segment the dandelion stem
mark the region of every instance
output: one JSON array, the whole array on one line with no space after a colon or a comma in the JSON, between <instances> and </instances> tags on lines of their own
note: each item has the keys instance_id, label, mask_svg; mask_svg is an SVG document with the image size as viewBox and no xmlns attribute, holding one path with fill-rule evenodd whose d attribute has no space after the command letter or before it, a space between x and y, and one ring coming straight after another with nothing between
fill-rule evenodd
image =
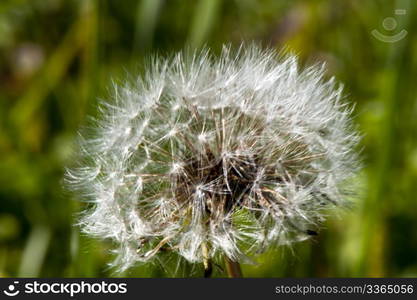
<instances>
[{"instance_id":1,"label":"dandelion stem","mask_svg":"<svg viewBox=\"0 0 417 300\"><path fill-rule=\"evenodd\" d=\"M212 274L212 265L211 261L209 257L209 251L208 247L206 243L203 243L202 246L203 261L204 269L204 278L210 278Z\"/></svg>"},{"instance_id":2,"label":"dandelion stem","mask_svg":"<svg viewBox=\"0 0 417 300\"><path fill-rule=\"evenodd\" d=\"M241 278L243 277L240 265L238 262L232 260L226 256L225 257L225 263L227 271L228 277L231 278Z\"/></svg>"},{"instance_id":3,"label":"dandelion stem","mask_svg":"<svg viewBox=\"0 0 417 300\"><path fill-rule=\"evenodd\" d=\"M204 266L204 278L210 278L212 274L212 264L210 260L206 260L208 261L205 261Z\"/></svg>"}]
</instances>

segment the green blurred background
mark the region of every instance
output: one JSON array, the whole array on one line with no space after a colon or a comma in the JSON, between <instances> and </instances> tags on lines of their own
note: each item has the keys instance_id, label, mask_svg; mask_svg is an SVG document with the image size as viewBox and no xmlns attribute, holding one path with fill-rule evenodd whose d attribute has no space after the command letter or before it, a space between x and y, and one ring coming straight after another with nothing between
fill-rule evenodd
<instances>
[{"instance_id":1,"label":"green blurred background","mask_svg":"<svg viewBox=\"0 0 417 300\"><path fill-rule=\"evenodd\" d=\"M141 0L137 1L101 0L0 0L0 276L43 276L66 277L115 276L106 264L112 258L108 252L110 245L82 235L72 224L83 204L61 187L64 167L71 164L72 151L78 127L85 122L87 114L94 115L98 98L107 98L111 79L120 80L129 72L139 72L145 57L151 53L169 54L186 46L199 47L206 45L218 52L223 42L237 44L254 40L279 50L283 47L299 55L303 64L327 62L329 75L344 83L349 100L356 104L355 119L364 135L362 146L365 167L359 176L360 186L359 196L352 210L330 216L317 238L266 253L257 259L258 265L243 265L244 275L254 277L287 276L299 277L326 276L417 276L417 35L417 2L412 0L397 1L379 0L328 0L324 1L280 0ZM167 272L157 264L140 266L118 276L159 277L188 274ZM408 35L392 44L376 39L371 33L373 29L393 38L404 29ZM396 9L403 9L402 14L396 14Z\"/></svg>"}]
</instances>

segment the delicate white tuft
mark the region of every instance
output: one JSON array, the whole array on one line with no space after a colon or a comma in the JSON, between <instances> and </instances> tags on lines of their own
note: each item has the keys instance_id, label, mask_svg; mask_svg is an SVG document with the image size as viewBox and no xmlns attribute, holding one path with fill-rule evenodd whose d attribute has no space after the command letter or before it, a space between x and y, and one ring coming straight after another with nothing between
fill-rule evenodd
<instances>
[{"instance_id":1,"label":"delicate white tuft","mask_svg":"<svg viewBox=\"0 0 417 300\"><path fill-rule=\"evenodd\" d=\"M342 102L342 89L336 87L333 79L325 82L322 67L312 67L299 72L295 56L280 57L271 50L262 50L253 46L233 52L226 46L217 59L207 51L187 57L180 53L172 59L154 61L145 76L132 83L115 89L112 102L104 102L100 108L101 118L93 127L93 133L80 139L82 158L78 168L68 170L66 178L69 185L81 191L85 199L91 202L91 207L84 212L80 223L84 231L96 237L113 240L118 246L116 264L122 271L138 261L148 261L167 248L177 252L191 262L200 262L205 259L202 248L207 247L210 258L220 253L235 260L267 248L273 244L286 244L308 237L311 227L323 219L325 206L342 204L347 197L348 180L358 169L357 156L354 151L359 138L350 122L351 109Z\"/></svg>"}]
</instances>

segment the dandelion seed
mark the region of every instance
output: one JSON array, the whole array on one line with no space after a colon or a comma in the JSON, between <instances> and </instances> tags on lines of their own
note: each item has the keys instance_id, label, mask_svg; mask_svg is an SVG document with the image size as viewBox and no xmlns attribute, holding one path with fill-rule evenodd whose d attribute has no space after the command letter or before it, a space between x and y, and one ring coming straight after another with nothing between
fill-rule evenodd
<instances>
[{"instance_id":1,"label":"dandelion seed","mask_svg":"<svg viewBox=\"0 0 417 300\"><path fill-rule=\"evenodd\" d=\"M226 256L232 271L237 272L234 263L277 244L288 244L318 234L314 229L319 221L323 220L325 206L343 205L348 195L350 179L359 169L357 156L354 150L359 138L351 123L351 110L342 101L342 90L335 86L334 80L323 80L323 68L312 67L300 72L295 56L281 57L271 51L252 46L240 48L235 54L226 46L218 59L206 51L189 57L179 53L175 58L155 62L143 77L132 84L115 88L114 102L102 104L102 116L93 130L94 134L81 141L82 160L79 167L68 171L67 180L69 185L80 190L92 206L83 213L80 224L85 232L97 237L113 240L117 247L115 264L121 272L136 263L153 260L163 249L169 248L191 262L205 263L207 273L211 269L210 260L217 256Z\"/></svg>"}]
</instances>

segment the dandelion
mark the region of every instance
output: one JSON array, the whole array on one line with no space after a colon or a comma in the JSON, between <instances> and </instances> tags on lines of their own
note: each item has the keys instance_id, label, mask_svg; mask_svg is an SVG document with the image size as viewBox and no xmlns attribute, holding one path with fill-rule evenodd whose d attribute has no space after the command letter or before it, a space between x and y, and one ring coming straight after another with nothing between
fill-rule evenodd
<instances>
[{"instance_id":1,"label":"dandelion","mask_svg":"<svg viewBox=\"0 0 417 300\"><path fill-rule=\"evenodd\" d=\"M68 170L66 178L70 186L80 190L83 197L92 204L82 215L80 223L84 232L96 237L114 241L116 258L113 264L122 272L136 263L150 261L166 248L193 263L203 263L208 274L214 257L226 257L228 271L239 273L238 263L247 257L264 251L274 245L290 244L316 234L314 228L324 219L326 207L346 204L350 188L349 180L358 169L357 156L354 150L359 138L351 123L351 109L342 100L342 88L337 86L333 79L323 80L324 67L314 66L300 72L295 56L281 56L251 45L234 52L226 46L218 58L205 51L188 56L181 53L170 59L154 59L144 76L131 83L115 87L112 102L103 102L100 108L101 116L92 127L92 133L81 138L80 146L82 158L78 167Z\"/></svg>"}]
</instances>

